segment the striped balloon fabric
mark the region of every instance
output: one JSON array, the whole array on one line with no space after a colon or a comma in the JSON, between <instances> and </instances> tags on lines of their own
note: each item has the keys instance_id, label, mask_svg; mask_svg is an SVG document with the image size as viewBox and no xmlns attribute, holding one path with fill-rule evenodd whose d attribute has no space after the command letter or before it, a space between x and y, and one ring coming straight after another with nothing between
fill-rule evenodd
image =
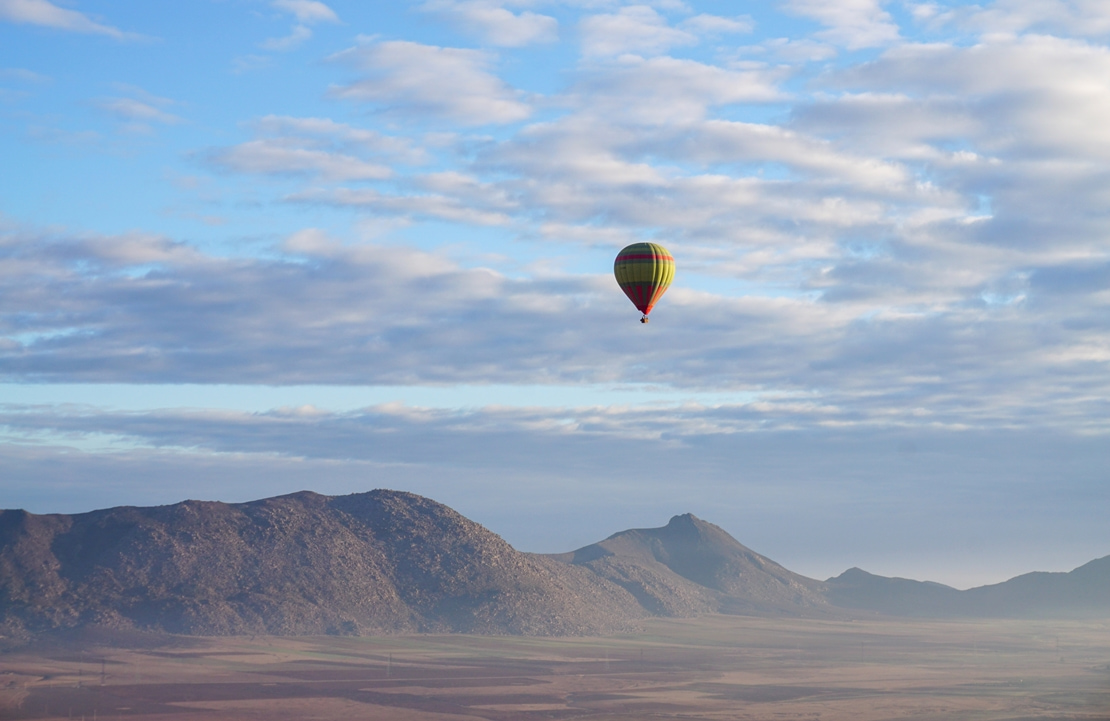
<instances>
[{"instance_id":1,"label":"striped balloon fabric","mask_svg":"<svg viewBox=\"0 0 1110 721\"><path fill-rule=\"evenodd\" d=\"M661 244L643 242L627 246L618 253L614 263L614 274L621 288L642 314L641 323L647 323L649 314L655 304L664 293L674 278L675 268L673 257Z\"/></svg>"}]
</instances>

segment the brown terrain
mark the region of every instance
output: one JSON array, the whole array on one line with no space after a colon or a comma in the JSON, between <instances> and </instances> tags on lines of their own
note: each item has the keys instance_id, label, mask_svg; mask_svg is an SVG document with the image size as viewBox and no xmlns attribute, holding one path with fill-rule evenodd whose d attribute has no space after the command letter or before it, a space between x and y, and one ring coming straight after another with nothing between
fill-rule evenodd
<instances>
[{"instance_id":1,"label":"brown terrain","mask_svg":"<svg viewBox=\"0 0 1110 721\"><path fill-rule=\"evenodd\" d=\"M900 620L872 617L848 620L709 615L693 619L651 619L639 633L599 638L528 638L508 636L432 635L201 638L98 631L61 643L58 637L0 655L0 719L118 719L130 721L387 719L393 721L526 721L546 719L627 720L650 719L880 721L891 719L970 721L1033 719L1104 721L1110 717L1110 622L1064 620Z\"/></svg>"}]
</instances>

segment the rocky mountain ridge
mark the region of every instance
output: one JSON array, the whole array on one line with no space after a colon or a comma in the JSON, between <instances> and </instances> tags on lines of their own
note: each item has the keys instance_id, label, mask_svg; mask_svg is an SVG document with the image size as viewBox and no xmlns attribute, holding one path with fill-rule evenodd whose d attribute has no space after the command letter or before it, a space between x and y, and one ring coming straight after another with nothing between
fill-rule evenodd
<instances>
[{"instance_id":1,"label":"rocky mountain ridge","mask_svg":"<svg viewBox=\"0 0 1110 721\"><path fill-rule=\"evenodd\" d=\"M17 636L40 631L90 625L208 635L243 634L363 634L409 632L449 632L569 635L608 633L628 628L646 614L626 591L585 571L513 549L503 539L445 506L412 494L382 490L334 498L306 492L241 504L190 501L154 508L122 507L74 515L35 515L20 511L0 511L0 635Z\"/></svg>"},{"instance_id":2,"label":"rocky mountain ridge","mask_svg":"<svg viewBox=\"0 0 1110 721\"><path fill-rule=\"evenodd\" d=\"M570 553L545 555L521 553L495 534L443 505L409 493L379 490L335 498L307 492L239 504L193 501L152 508L120 507L73 515L37 515L17 510L0 511L0 638L17 639L46 631L93 627L207 635L250 634L377 634L415 632L545 635L593 635L629 630L650 616L690 617L706 613L841 616L868 613L908 616L1110 616L1110 556L1065 574L1030 573L1000 584L962 591L939 584L879 577L856 568L823 582L801 576L742 545L721 528L685 513L660 528L626 530Z\"/></svg>"}]
</instances>

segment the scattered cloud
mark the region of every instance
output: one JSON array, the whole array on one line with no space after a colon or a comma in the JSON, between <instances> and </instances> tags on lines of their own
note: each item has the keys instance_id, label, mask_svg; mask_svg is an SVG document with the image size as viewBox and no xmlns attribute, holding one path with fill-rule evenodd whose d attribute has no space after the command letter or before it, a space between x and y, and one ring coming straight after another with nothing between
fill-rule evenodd
<instances>
[{"instance_id":1,"label":"scattered cloud","mask_svg":"<svg viewBox=\"0 0 1110 721\"><path fill-rule=\"evenodd\" d=\"M582 19L579 24L583 53L587 57L610 57L628 53L651 55L663 54L673 47L696 44L699 38L692 32L672 27L663 16L650 6L644 5L622 6L616 13L591 15Z\"/></svg>"},{"instance_id":2,"label":"scattered cloud","mask_svg":"<svg viewBox=\"0 0 1110 721\"><path fill-rule=\"evenodd\" d=\"M445 18L467 33L478 36L488 44L503 47L521 47L537 43L547 43L555 41L558 35L558 21L552 17L527 11L515 13L505 8L505 0L429 0L419 7L424 11Z\"/></svg>"},{"instance_id":3,"label":"scattered cloud","mask_svg":"<svg viewBox=\"0 0 1110 721\"><path fill-rule=\"evenodd\" d=\"M409 218L431 219L482 226L505 226L511 224L511 216L495 207L496 203L478 202L468 202L463 198L446 194L432 192L400 194L383 193L376 190L340 188L332 190L309 190L291 195L286 199L295 203L320 204L357 209L376 214Z\"/></svg>"},{"instance_id":4,"label":"scattered cloud","mask_svg":"<svg viewBox=\"0 0 1110 721\"><path fill-rule=\"evenodd\" d=\"M662 57L646 59L630 56L615 61L585 68L567 96L578 104L583 115L614 119L633 125L647 126L670 124L681 125L704 118L710 108L745 103L759 104L785 100L787 96L779 87L779 81L785 76L779 71L765 68L747 69L728 69L691 60Z\"/></svg>"},{"instance_id":5,"label":"scattered cloud","mask_svg":"<svg viewBox=\"0 0 1110 721\"><path fill-rule=\"evenodd\" d=\"M139 36L96 21L82 12L60 7L46 0L0 0L0 19L19 24L29 24L78 33L104 35L119 40L135 39Z\"/></svg>"},{"instance_id":6,"label":"scattered cloud","mask_svg":"<svg viewBox=\"0 0 1110 721\"><path fill-rule=\"evenodd\" d=\"M678 27L683 30L700 35L716 35L746 33L752 32L755 23L747 16L739 16L730 18L703 13L687 19L681 22Z\"/></svg>"},{"instance_id":7,"label":"scattered cloud","mask_svg":"<svg viewBox=\"0 0 1110 721\"><path fill-rule=\"evenodd\" d=\"M237 75L273 67L274 63L274 59L269 56L253 55L245 55L234 58L231 65L233 73Z\"/></svg>"},{"instance_id":8,"label":"scattered cloud","mask_svg":"<svg viewBox=\"0 0 1110 721\"><path fill-rule=\"evenodd\" d=\"M48 76L23 68L0 68L0 78L4 78L32 84L42 84L50 82L53 79Z\"/></svg>"},{"instance_id":9,"label":"scattered cloud","mask_svg":"<svg viewBox=\"0 0 1110 721\"><path fill-rule=\"evenodd\" d=\"M153 132L153 124L172 125L183 122L182 118L165 109L178 104L174 100L154 95L140 88L126 85L117 85L117 89L130 95L132 97L107 97L98 99L94 102L99 109L113 117L121 123L121 129L130 133L148 134Z\"/></svg>"},{"instance_id":10,"label":"scattered cloud","mask_svg":"<svg viewBox=\"0 0 1110 721\"><path fill-rule=\"evenodd\" d=\"M316 0L272 0L272 7L294 15L298 22L286 36L268 39L259 44L263 49L272 51L283 52L295 49L312 37L313 33L309 26L321 22L337 23L341 21L333 10L325 4Z\"/></svg>"},{"instance_id":11,"label":"scattered cloud","mask_svg":"<svg viewBox=\"0 0 1110 721\"><path fill-rule=\"evenodd\" d=\"M389 167L364 160L360 158L335 152L307 147L298 139L260 139L251 141L211 154L210 161L217 166L236 172L269 175L301 174L306 173L317 175L325 180L370 180L388 178L392 173Z\"/></svg>"},{"instance_id":12,"label":"scattered cloud","mask_svg":"<svg viewBox=\"0 0 1110 721\"><path fill-rule=\"evenodd\" d=\"M204 156L210 164L223 170L240 173L283 176L307 175L318 181L331 182L361 180L380 180L393 176L392 168L381 161L397 161L407 163L420 163L426 160L425 154L406 140L336 122L325 118L299 118L270 115L251 124L258 138L230 147L210 151Z\"/></svg>"},{"instance_id":13,"label":"scattered cloud","mask_svg":"<svg viewBox=\"0 0 1110 721\"><path fill-rule=\"evenodd\" d=\"M282 52L291 50L297 48L307 40L312 37L312 33L311 29L304 25L298 25L293 27L289 35L283 37L267 39L258 46L266 50Z\"/></svg>"},{"instance_id":14,"label":"scattered cloud","mask_svg":"<svg viewBox=\"0 0 1110 721\"><path fill-rule=\"evenodd\" d=\"M775 38L764 41L761 45L742 49L740 51L760 54L766 53L778 62L797 63L815 61L828 60L837 56L838 52L833 45L808 39Z\"/></svg>"},{"instance_id":15,"label":"scattered cloud","mask_svg":"<svg viewBox=\"0 0 1110 721\"><path fill-rule=\"evenodd\" d=\"M996 0L990 3L951 7L933 2L910 3L909 7L915 19L934 29L953 27L985 34L1051 33L1095 37L1110 33L1110 9L1098 0Z\"/></svg>"},{"instance_id":16,"label":"scattered cloud","mask_svg":"<svg viewBox=\"0 0 1110 721\"><path fill-rule=\"evenodd\" d=\"M531 108L518 93L489 71L495 59L491 54L473 50L432 46L406 41L385 41L356 47L335 55L333 59L353 66L364 73L363 77L346 86L334 87L330 93L335 97L379 106L386 112L432 121L447 121L470 125L511 123L523 120L531 114Z\"/></svg>"},{"instance_id":17,"label":"scattered cloud","mask_svg":"<svg viewBox=\"0 0 1110 721\"><path fill-rule=\"evenodd\" d=\"M900 40L900 30L890 15L882 8L883 0L841 0L837 3L824 0L786 0L785 8L792 13L815 20L828 28L816 34L817 39L853 50L885 46Z\"/></svg>"},{"instance_id":18,"label":"scattered cloud","mask_svg":"<svg viewBox=\"0 0 1110 721\"><path fill-rule=\"evenodd\" d=\"M339 23L339 18L333 10L324 3L316 0L272 0L272 5L276 8L293 14L299 23L310 24L321 22Z\"/></svg>"}]
</instances>

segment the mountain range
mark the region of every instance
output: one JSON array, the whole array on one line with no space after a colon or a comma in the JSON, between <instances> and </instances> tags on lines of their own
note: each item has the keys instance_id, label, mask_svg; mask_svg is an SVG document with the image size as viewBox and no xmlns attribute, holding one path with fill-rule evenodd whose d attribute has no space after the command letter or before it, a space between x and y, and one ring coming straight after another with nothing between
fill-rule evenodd
<instances>
[{"instance_id":1,"label":"mountain range","mask_svg":"<svg viewBox=\"0 0 1110 721\"><path fill-rule=\"evenodd\" d=\"M825 582L806 578L745 547L719 527L689 514L675 516L662 528L626 530L573 552L543 555L518 552L497 535L438 502L405 492L379 490L335 497L306 492L238 504L192 501L152 508L119 507L72 515L0 511L0 637L18 641L42 632L85 627L146 630L199 635L380 634L406 632L451 632L536 635L595 635L629 630L651 616L689 617L707 613L841 617L869 613L910 616L1110 616L1110 555L1068 573L1031 573L1000 584L962 591L934 583L885 578L855 568Z\"/></svg>"}]
</instances>

